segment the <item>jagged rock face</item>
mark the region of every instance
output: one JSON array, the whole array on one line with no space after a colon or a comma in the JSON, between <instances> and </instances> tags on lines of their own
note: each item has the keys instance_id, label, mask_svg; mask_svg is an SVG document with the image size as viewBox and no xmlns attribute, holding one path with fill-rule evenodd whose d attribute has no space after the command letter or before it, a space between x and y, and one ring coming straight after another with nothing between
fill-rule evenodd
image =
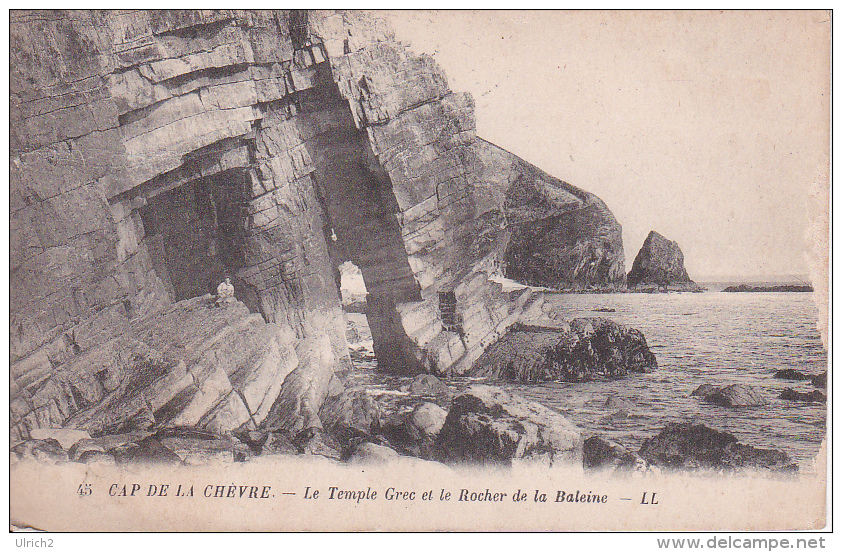
<instances>
[{"instance_id":1,"label":"jagged rock face","mask_svg":"<svg viewBox=\"0 0 842 552\"><path fill-rule=\"evenodd\" d=\"M558 381L587 381L598 378L613 378L625 376L630 372L649 372L657 367L655 356L649 349L643 334L636 329L626 327L604 318L580 318L558 327L532 326L518 323L512 326L507 333L485 351L469 372L474 376L503 378L523 382Z\"/></svg>"},{"instance_id":2,"label":"jagged rock face","mask_svg":"<svg viewBox=\"0 0 842 552\"><path fill-rule=\"evenodd\" d=\"M655 231L651 231L647 237L633 264L632 269L628 274L627 281L629 287L643 285L666 286L676 286L691 289L697 288L696 284L690 279L684 266L684 256L677 243L667 239Z\"/></svg>"},{"instance_id":3,"label":"jagged rock face","mask_svg":"<svg viewBox=\"0 0 842 552\"><path fill-rule=\"evenodd\" d=\"M499 246L504 276L526 284L562 289L604 288L621 286L626 281L621 226L605 204L596 196L551 176L510 153L478 138L476 148L483 167L483 191L486 201L496 203L500 221L505 221L508 241Z\"/></svg>"},{"instance_id":4,"label":"jagged rock face","mask_svg":"<svg viewBox=\"0 0 842 552\"><path fill-rule=\"evenodd\" d=\"M211 291L228 274L240 300L267 322L291 329L300 359L305 359L289 375L268 423L293 430L318 425L318 411L336 372L350 365L334 268L349 259L360 268L368 290L369 320L381 368L399 372L461 373L525 311L526 300L512 303L485 274L494 270L513 233L504 221L518 217L518 225L546 225L570 211L569 229L592 216L600 219L580 235L602 235L605 207L592 196L559 183L516 158L476 139L472 98L450 91L446 78L430 57L410 54L381 20L354 12L267 10L169 10L145 11L12 12L10 27L11 387L16 434L23 440L30 429L64 423L74 414L63 401L72 396L78 409L93 408L122 379L77 388L77 395L53 391L78 377L84 379L111 354L126 371L132 364L121 357L134 351L146 359L134 322ZM601 260L614 245L577 237L578 257L568 262L579 280L600 279L605 271ZM537 189L549 207L521 217L520 189ZM177 365L159 365L150 357L154 373L180 373ZM127 421L100 419L103 427ZM240 416L232 405L229 426Z\"/></svg>"}]
</instances>

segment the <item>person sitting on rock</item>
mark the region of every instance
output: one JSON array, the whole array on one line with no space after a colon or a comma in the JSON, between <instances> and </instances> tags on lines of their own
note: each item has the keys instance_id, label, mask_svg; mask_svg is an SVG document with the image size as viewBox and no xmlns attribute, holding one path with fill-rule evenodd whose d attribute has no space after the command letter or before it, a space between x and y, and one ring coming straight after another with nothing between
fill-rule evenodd
<instances>
[{"instance_id":1,"label":"person sitting on rock","mask_svg":"<svg viewBox=\"0 0 842 552\"><path fill-rule=\"evenodd\" d=\"M226 277L224 282L220 283L217 289L217 293L216 306L225 307L235 302L236 300L234 296L234 287L230 281L230 277Z\"/></svg>"}]
</instances>

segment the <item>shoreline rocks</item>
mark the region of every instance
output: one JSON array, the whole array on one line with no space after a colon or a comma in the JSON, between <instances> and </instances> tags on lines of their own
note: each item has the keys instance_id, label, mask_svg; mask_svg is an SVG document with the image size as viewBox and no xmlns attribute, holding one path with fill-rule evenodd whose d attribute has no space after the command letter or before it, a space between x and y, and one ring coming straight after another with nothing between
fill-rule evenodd
<instances>
[{"instance_id":1,"label":"shoreline rocks","mask_svg":"<svg viewBox=\"0 0 842 552\"><path fill-rule=\"evenodd\" d=\"M583 467L586 469L594 469L617 468L627 462L629 458L629 454L625 447L614 442L606 440L598 436L592 436L584 441L583 446Z\"/></svg>"},{"instance_id":2,"label":"shoreline rocks","mask_svg":"<svg viewBox=\"0 0 842 552\"><path fill-rule=\"evenodd\" d=\"M790 401L813 403L818 402L823 403L827 402L827 398L821 391L815 390L806 393L797 391L791 388L786 388L779 396L779 398Z\"/></svg>"},{"instance_id":3,"label":"shoreline rocks","mask_svg":"<svg viewBox=\"0 0 842 552\"><path fill-rule=\"evenodd\" d=\"M516 462L536 463L547 466L570 465L580 465L582 460L582 437L579 429L562 415L542 405L529 401L498 388L484 385L476 385L454 398L449 412L436 442L438 455L437 459L446 463L462 463L511 465Z\"/></svg>"},{"instance_id":4,"label":"shoreline rocks","mask_svg":"<svg viewBox=\"0 0 842 552\"><path fill-rule=\"evenodd\" d=\"M737 438L729 433L717 431L702 424L684 423L670 423L657 435L644 441L638 453L649 464L675 469L714 469L733 470L741 468L753 468L774 471L793 472L799 468L784 451L761 449L739 443Z\"/></svg>"},{"instance_id":5,"label":"shoreline rocks","mask_svg":"<svg viewBox=\"0 0 842 552\"><path fill-rule=\"evenodd\" d=\"M736 286L729 286L722 290L722 292L730 293L739 292L813 292L814 290L811 285L756 285L741 284Z\"/></svg>"},{"instance_id":6,"label":"shoreline rocks","mask_svg":"<svg viewBox=\"0 0 842 552\"><path fill-rule=\"evenodd\" d=\"M469 375L500 378L523 382L556 381L580 382L601 378L615 378L624 376L631 372L649 372L657 368L657 360L650 350L642 333L638 330L624 326L605 318L580 318L559 326L531 326L523 324L515 324L496 342L487 348L471 369Z\"/></svg>"},{"instance_id":7,"label":"shoreline rocks","mask_svg":"<svg viewBox=\"0 0 842 552\"><path fill-rule=\"evenodd\" d=\"M822 372L821 374L813 375L800 372L794 369L788 368L790 369L777 370L773 377L777 379L783 379L793 381L810 381L813 386L821 388L826 388L827 382L827 371Z\"/></svg>"}]
</instances>

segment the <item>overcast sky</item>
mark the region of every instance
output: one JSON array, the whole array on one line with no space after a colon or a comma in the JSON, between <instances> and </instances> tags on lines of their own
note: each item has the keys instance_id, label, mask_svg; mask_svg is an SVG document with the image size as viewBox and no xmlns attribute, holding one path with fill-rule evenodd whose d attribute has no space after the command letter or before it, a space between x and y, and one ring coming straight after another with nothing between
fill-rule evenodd
<instances>
[{"instance_id":1,"label":"overcast sky","mask_svg":"<svg viewBox=\"0 0 842 552\"><path fill-rule=\"evenodd\" d=\"M816 194L816 182L827 183L829 140L829 22L822 12L412 12L391 13L389 17L400 41L411 43L411 50L431 54L447 73L452 90L471 92L476 102L477 134L564 180L601 196L622 225L628 270L648 232L653 229L680 244L691 278L808 273L805 260L809 194Z\"/></svg>"}]
</instances>

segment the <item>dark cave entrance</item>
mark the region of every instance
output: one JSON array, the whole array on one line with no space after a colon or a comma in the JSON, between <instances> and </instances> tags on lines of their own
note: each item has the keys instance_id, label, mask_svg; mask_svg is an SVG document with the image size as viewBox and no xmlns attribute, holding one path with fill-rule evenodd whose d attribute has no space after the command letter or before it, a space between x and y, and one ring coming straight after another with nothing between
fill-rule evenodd
<instances>
[{"instance_id":1,"label":"dark cave entrance","mask_svg":"<svg viewBox=\"0 0 842 552\"><path fill-rule=\"evenodd\" d=\"M227 277L231 277L238 299L245 302L253 312L257 310L256 297L235 274L245 265L243 250L245 237L246 177L243 171L231 170L190 182L152 197L140 211L150 255L157 274L164 283L173 300L178 301L216 292L217 285Z\"/></svg>"}]
</instances>

